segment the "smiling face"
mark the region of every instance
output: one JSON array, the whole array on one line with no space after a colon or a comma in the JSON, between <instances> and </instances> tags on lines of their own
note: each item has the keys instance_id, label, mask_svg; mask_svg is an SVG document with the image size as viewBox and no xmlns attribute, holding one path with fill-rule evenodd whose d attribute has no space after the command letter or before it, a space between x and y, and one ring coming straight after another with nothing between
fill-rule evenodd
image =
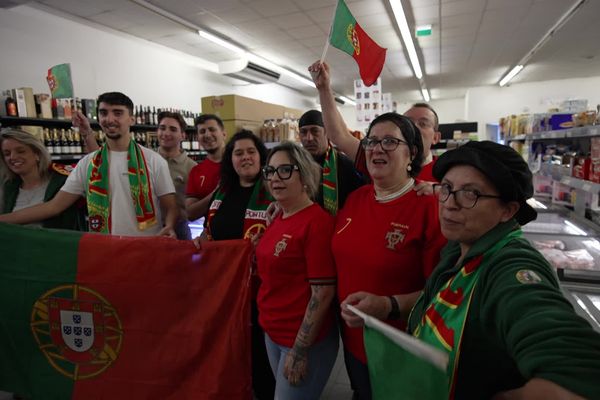
<instances>
[{"instance_id":1,"label":"smiling face","mask_svg":"<svg viewBox=\"0 0 600 400\"><path fill-rule=\"evenodd\" d=\"M197 128L198 138L199 142L203 149L210 154L214 154L224 148L226 133L219 125L217 121L213 119L208 119L201 124L198 124Z\"/></svg>"},{"instance_id":2,"label":"smiling face","mask_svg":"<svg viewBox=\"0 0 600 400\"><path fill-rule=\"evenodd\" d=\"M183 139L183 132L181 131L181 127L178 121L173 118L168 117L162 119L159 123L157 134L159 142L159 146L163 149L167 150L171 150L180 147L180 144Z\"/></svg>"},{"instance_id":3,"label":"smiling face","mask_svg":"<svg viewBox=\"0 0 600 400\"><path fill-rule=\"evenodd\" d=\"M22 177L36 172L38 167L39 157L30 146L13 139L6 139L2 141L2 156L7 166L13 173Z\"/></svg>"},{"instance_id":4,"label":"smiling face","mask_svg":"<svg viewBox=\"0 0 600 400\"><path fill-rule=\"evenodd\" d=\"M278 173L274 173L270 180L267 182L267 186L272 196L285 207L293 207L293 204L299 203L309 196L307 194L304 190L303 184L298 170L293 170L289 179L284 180L280 178ZM286 151L278 151L272 155L267 165L276 169L279 165L293 164L289 156Z\"/></svg>"},{"instance_id":5,"label":"smiling face","mask_svg":"<svg viewBox=\"0 0 600 400\"><path fill-rule=\"evenodd\" d=\"M366 151L367 168L374 182L381 186L390 186L405 181L409 178L407 168L412 159L410 150L406 143L400 143L398 147L392 151L384 151L379 143L371 150ZM374 125L371 129L368 137L379 140L386 138L393 138L400 139L405 142L407 141L402 134L399 127L391 121L384 121Z\"/></svg>"},{"instance_id":6,"label":"smiling face","mask_svg":"<svg viewBox=\"0 0 600 400\"><path fill-rule=\"evenodd\" d=\"M256 180L260 172L260 155L252 139L240 139L235 142L232 155L232 161L233 167L240 179L240 184L243 186L248 186L253 184Z\"/></svg>"},{"instance_id":7,"label":"smiling face","mask_svg":"<svg viewBox=\"0 0 600 400\"><path fill-rule=\"evenodd\" d=\"M469 246L490 230L500 223L508 221L515 214L519 207L517 202L506 203L496 198L480 197L474 207L469 209L462 208L456 202L453 194L446 201L439 204L439 215L442 234L449 240L457 241L463 245ZM485 175L474 167L466 165L457 165L448 170L441 182L450 186L452 191L466 189L487 195L499 195L498 191Z\"/></svg>"},{"instance_id":8,"label":"smiling face","mask_svg":"<svg viewBox=\"0 0 600 400\"><path fill-rule=\"evenodd\" d=\"M98 109L99 124L108 139L117 140L122 137L129 136L130 128L134 123L134 119L125 105L112 105L104 102L100 102Z\"/></svg>"}]
</instances>

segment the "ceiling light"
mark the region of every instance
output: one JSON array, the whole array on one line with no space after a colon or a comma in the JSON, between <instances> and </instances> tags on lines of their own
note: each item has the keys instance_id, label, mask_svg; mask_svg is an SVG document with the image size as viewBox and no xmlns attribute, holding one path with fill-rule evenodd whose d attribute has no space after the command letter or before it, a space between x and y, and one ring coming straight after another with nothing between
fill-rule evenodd
<instances>
[{"instance_id":1,"label":"ceiling light","mask_svg":"<svg viewBox=\"0 0 600 400\"><path fill-rule=\"evenodd\" d=\"M389 3L392 9L396 23L401 33L402 38L410 59L416 78L421 79L423 75L412 37L401 2L400 0L389 0Z\"/></svg>"},{"instance_id":2,"label":"ceiling light","mask_svg":"<svg viewBox=\"0 0 600 400\"><path fill-rule=\"evenodd\" d=\"M524 67L523 65L516 65L513 69L500 80L499 85L499 86L503 87L505 85L517 75Z\"/></svg>"},{"instance_id":3,"label":"ceiling light","mask_svg":"<svg viewBox=\"0 0 600 400\"><path fill-rule=\"evenodd\" d=\"M244 55L246 54L246 51L240 47L235 45L230 42L220 38L208 32L201 30L198 31L200 36L210 41L227 49L232 51L237 54Z\"/></svg>"},{"instance_id":4,"label":"ceiling light","mask_svg":"<svg viewBox=\"0 0 600 400\"><path fill-rule=\"evenodd\" d=\"M524 66L533 56L539 50L548 42L550 38L558 32L566 23L588 0L577 0L559 19L542 37L533 47L517 64L499 83L499 86L503 86L507 83L516 75L517 75Z\"/></svg>"},{"instance_id":5,"label":"ceiling light","mask_svg":"<svg viewBox=\"0 0 600 400\"><path fill-rule=\"evenodd\" d=\"M428 91L427 88L422 88L421 91L423 97L426 103L430 101L430 96Z\"/></svg>"}]
</instances>

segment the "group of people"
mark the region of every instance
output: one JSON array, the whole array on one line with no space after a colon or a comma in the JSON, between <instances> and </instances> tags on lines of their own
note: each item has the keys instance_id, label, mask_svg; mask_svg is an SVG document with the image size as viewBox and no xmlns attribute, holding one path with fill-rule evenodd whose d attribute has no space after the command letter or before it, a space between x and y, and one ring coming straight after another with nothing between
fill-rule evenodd
<instances>
[{"instance_id":1,"label":"group of people","mask_svg":"<svg viewBox=\"0 0 600 400\"><path fill-rule=\"evenodd\" d=\"M90 231L124 235L161 235L190 239L185 222L206 215L204 235L194 243L201 248L203 240L246 239L255 244L252 310L252 368L254 393L257 399L318 399L335 364L341 332L345 362L355 399L371 399L371 384L362 333L363 320L348 309L350 305L426 341L449 355L448 382L453 398L600 398L600 337L563 297L549 263L521 236L521 226L536 218L536 212L525 202L533 193L531 172L521 156L509 147L490 142L471 142L434 160L429 147L439 140L437 113L427 104L417 103L403 115L386 112L372 121L362 141L352 136L335 104L328 65L318 62L308 67L320 97L322 112L310 110L299 119L301 145L285 141L268 152L261 140L250 131L240 131L227 140L222 121L215 115L202 115L196 122L198 138L208 157L196 166L179 147L186 124L174 112L159 116L159 155L135 143L130 136L134 103L122 93L105 93L98 98L98 119L108 141L99 150L88 140L90 151L67 177L53 170L34 140L26 142L15 129L1 135L2 169L8 171L0 222L41 224L46 227L78 228L51 223L57 216L80 215L87 209ZM89 133L89 123L82 119L76 122L83 134Z\"/></svg>"}]
</instances>

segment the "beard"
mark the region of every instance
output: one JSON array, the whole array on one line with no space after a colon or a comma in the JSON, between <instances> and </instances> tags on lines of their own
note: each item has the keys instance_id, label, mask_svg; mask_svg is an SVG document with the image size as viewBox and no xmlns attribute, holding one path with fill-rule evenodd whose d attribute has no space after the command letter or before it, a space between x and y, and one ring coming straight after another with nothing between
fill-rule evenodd
<instances>
[{"instance_id":1,"label":"beard","mask_svg":"<svg viewBox=\"0 0 600 400\"><path fill-rule=\"evenodd\" d=\"M209 149L205 149L205 150L207 153L212 155L217 153L219 149L220 148L214 147L216 148Z\"/></svg>"},{"instance_id":2,"label":"beard","mask_svg":"<svg viewBox=\"0 0 600 400\"><path fill-rule=\"evenodd\" d=\"M108 132L104 132L106 137L113 140L117 140L121 138L123 135L119 132L113 132L115 133Z\"/></svg>"}]
</instances>

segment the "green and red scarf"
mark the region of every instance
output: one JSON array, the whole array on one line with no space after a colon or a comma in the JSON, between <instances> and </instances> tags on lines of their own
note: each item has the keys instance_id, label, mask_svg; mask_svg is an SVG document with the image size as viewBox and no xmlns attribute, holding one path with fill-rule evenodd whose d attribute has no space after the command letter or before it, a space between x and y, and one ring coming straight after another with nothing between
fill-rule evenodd
<instances>
[{"instance_id":1,"label":"green and red scarf","mask_svg":"<svg viewBox=\"0 0 600 400\"><path fill-rule=\"evenodd\" d=\"M109 185L109 150L106 144L92 157L88 170L88 184L87 200L90 231L104 233L111 233L111 207ZM157 223L156 213L152 198L152 193L146 161L141 147L131 140L129 144L127 160L128 160L128 174L133 204L139 230L145 230Z\"/></svg>"},{"instance_id":2,"label":"green and red scarf","mask_svg":"<svg viewBox=\"0 0 600 400\"><path fill-rule=\"evenodd\" d=\"M448 370L450 399L454 398L456 379L456 374L460 353L463 334L473 293L481 271L489 266L489 261L495 253L512 240L521 236L523 232L519 229L511 232L484 253L469 260L441 289L431 301L424 314L422 319L414 330L413 335L447 353L449 357Z\"/></svg>"},{"instance_id":3,"label":"green and red scarf","mask_svg":"<svg viewBox=\"0 0 600 400\"><path fill-rule=\"evenodd\" d=\"M338 209L338 195L337 188L338 184L337 169L337 151L329 144L325 157L323 166L322 181L324 207L331 215L336 216Z\"/></svg>"},{"instance_id":4,"label":"green and red scarf","mask_svg":"<svg viewBox=\"0 0 600 400\"><path fill-rule=\"evenodd\" d=\"M255 235L263 233L266 229L266 223L267 217L266 210L273 200L269 193L267 192L261 179L254 184L253 190L245 214L243 229L243 239L250 239ZM227 193L223 188L219 187L212 202L208 211L206 229L208 239L213 240L211 233L211 223Z\"/></svg>"}]
</instances>

